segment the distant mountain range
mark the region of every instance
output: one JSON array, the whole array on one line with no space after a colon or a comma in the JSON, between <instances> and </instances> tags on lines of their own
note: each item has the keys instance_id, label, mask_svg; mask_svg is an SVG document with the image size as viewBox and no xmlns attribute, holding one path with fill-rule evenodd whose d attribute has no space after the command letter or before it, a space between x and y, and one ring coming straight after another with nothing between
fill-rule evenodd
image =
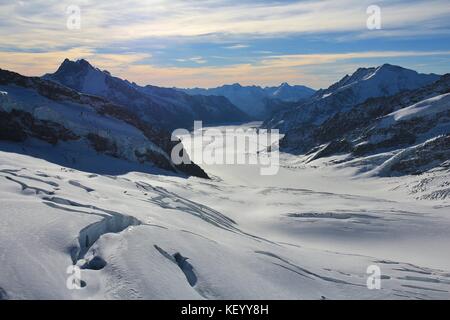
<instances>
[{"instance_id":1,"label":"distant mountain range","mask_svg":"<svg viewBox=\"0 0 450 320\"><path fill-rule=\"evenodd\" d=\"M44 75L43 79L54 81L82 93L102 97L114 103L125 106L137 114L143 120L166 129L191 128L195 120L201 120L207 125L250 120L249 116L240 110L224 97L211 97L185 94L177 90L152 86L141 86L113 76L107 71L103 71L94 67L86 60L71 61L66 59L55 73Z\"/></svg>"},{"instance_id":2,"label":"distant mountain range","mask_svg":"<svg viewBox=\"0 0 450 320\"><path fill-rule=\"evenodd\" d=\"M256 119L263 120L273 112L273 100L278 100L278 102L297 102L305 100L311 97L316 91L305 86L297 85L291 86L287 83L284 83L277 87L244 86L237 84L225 85L220 87L207 89L198 88L190 89L177 89L191 95L219 96L223 96L227 98L242 111Z\"/></svg>"}]
</instances>

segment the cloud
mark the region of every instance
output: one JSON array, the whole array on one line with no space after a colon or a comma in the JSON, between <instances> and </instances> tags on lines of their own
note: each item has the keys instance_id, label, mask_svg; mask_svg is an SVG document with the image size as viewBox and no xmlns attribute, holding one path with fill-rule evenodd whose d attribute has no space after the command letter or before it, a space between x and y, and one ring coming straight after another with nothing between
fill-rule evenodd
<instances>
[{"instance_id":1,"label":"cloud","mask_svg":"<svg viewBox=\"0 0 450 320\"><path fill-rule=\"evenodd\" d=\"M249 46L250 45L240 44L235 44L237 45L233 45L224 47L223 48L232 50L239 49L248 48Z\"/></svg>"},{"instance_id":2,"label":"cloud","mask_svg":"<svg viewBox=\"0 0 450 320\"><path fill-rule=\"evenodd\" d=\"M82 46L99 47L119 41L164 37L195 37L215 34L223 37L240 35L245 38L293 34L306 34L340 32L352 32L361 33L368 37L382 35L378 31L368 32L366 28L367 8L373 1L364 0L264 2L259 1L207 0L202 1L160 0L111 0L106 3L92 0L79 1L81 12L81 30L67 30L66 25L67 16L65 11L68 4L63 1L53 1L35 0L31 2L1 2L0 9L2 46L28 49L41 47L50 48ZM378 1L377 4L381 7L383 28L393 34L398 33L403 36L407 34L414 35L417 31L430 34L443 29L448 31L449 25L450 7L447 0L430 0L428 1Z\"/></svg>"},{"instance_id":3,"label":"cloud","mask_svg":"<svg viewBox=\"0 0 450 320\"><path fill-rule=\"evenodd\" d=\"M227 83L231 83L271 85L287 82L310 85L316 88L326 87L347 73L352 73L362 64L358 61L370 59L382 59L387 60L392 58L407 57L450 56L450 51L374 51L370 52L335 53L323 54L306 54L286 55L266 56L254 63L237 64L225 66L175 67L161 67L143 64L131 66L126 70L126 76L141 84L153 83L164 86L193 87L197 86L206 87L214 87Z\"/></svg>"},{"instance_id":4,"label":"cloud","mask_svg":"<svg viewBox=\"0 0 450 320\"><path fill-rule=\"evenodd\" d=\"M109 69L117 71L121 71L125 70L131 65L135 63L151 57L149 54L132 53L124 54L99 54L88 48L76 48L65 51L55 51L34 53L30 52L16 52L0 51L0 67L26 75L33 76L39 76L45 73L52 72L56 70L61 62L66 58L73 60L84 58L88 60L92 63L104 69Z\"/></svg>"},{"instance_id":5,"label":"cloud","mask_svg":"<svg viewBox=\"0 0 450 320\"><path fill-rule=\"evenodd\" d=\"M194 62L198 64L203 64L207 62L203 57L199 56L195 57L192 57L187 60Z\"/></svg>"},{"instance_id":6,"label":"cloud","mask_svg":"<svg viewBox=\"0 0 450 320\"><path fill-rule=\"evenodd\" d=\"M385 58L408 57L439 56L446 56L450 55L450 51L370 51L368 52L333 53L325 54L304 54L282 55L266 56L261 62L262 65L266 65L275 68L275 67L282 68L296 67L308 65L316 65L334 63L343 60L365 59L376 58Z\"/></svg>"},{"instance_id":7,"label":"cloud","mask_svg":"<svg viewBox=\"0 0 450 320\"><path fill-rule=\"evenodd\" d=\"M329 39L329 34L334 34L333 41L342 42L379 37L387 39L433 35L448 35L450 28L450 7L447 0L411 1L398 0L394 1L380 0L376 2L381 8L383 30L368 31L366 27L367 6L373 4L372 0L275 1L209 0L196 1L176 0L111 0L107 1L82 0L76 1L81 9L81 30L70 30L66 29L66 9L69 2L52 0L16 1L0 1L0 67L31 75L38 75L55 70L64 58L76 59L85 58L98 66L122 77L144 84L153 84L169 86L213 86L229 82L240 82L244 84L273 84L286 81L309 84L316 87L325 86L336 79L339 73L352 71L358 60L360 65L371 59L394 59L400 57L420 57L449 56L448 51L384 51L353 52L358 50L348 49L346 53L333 53L335 46L326 47L328 53L276 55L268 50L283 52L285 48L262 47L252 41L283 38L288 40L291 35L307 35L326 43ZM187 48L188 56L176 59L168 50L179 47ZM255 50L246 57L234 50L250 47ZM207 46L195 47L199 41L208 42ZM176 62L180 65L167 67L167 61ZM295 50L289 44L287 50Z\"/></svg>"},{"instance_id":8,"label":"cloud","mask_svg":"<svg viewBox=\"0 0 450 320\"><path fill-rule=\"evenodd\" d=\"M183 58L175 59L175 61L183 63L186 62L193 62L199 64L203 64L207 63L207 60L200 56L195 56L197 57Z\"/></svg>"}]
</instances>

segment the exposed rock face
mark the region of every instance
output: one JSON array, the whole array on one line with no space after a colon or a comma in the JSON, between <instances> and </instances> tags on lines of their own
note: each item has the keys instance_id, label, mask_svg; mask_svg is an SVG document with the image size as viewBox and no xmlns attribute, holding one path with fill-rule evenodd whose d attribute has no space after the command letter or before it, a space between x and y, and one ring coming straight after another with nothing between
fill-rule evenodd
<instances>
[{"instance_id":1,"label":"exposed rock face","mask_svg":"<svg viewBox=\"0 0 450 320\"><path fill-rule=\"evenodd\" d=\"M6 93L0 97L0 139L17 142L21 142L31 137L56 145L60 142L73 141L85 141L97 152L118 158L145 163L150 163L162 169L208 178L207 174L203 170L193 163L180 166L173 164L170 158L171 150L180 141L171 141L171 134L140 119L139 115L124 107L110 102L100 97L85 95L51 81L33 77L25 77L18 74L0 69L0 89Z\"/></svg>"},{"instance_id":2,"label":"exposed rock face","mask_svg":"<svg viewBox=\"0 0 450 320\"><path fill-rule=\"evenodd\" d=\"M344 139L340 140L334 140L330 142L323 147L318 150L312 150L313 152L316 151L314 155L310 158L309 157L308 162L310 162L320 158L326 157L337 154L350 152L352 149L352 147L350 143Z\"/></svg>"},{"instance_id":3,"label":"exposed rock face","mask_svg":"<svg viewBox=\"0 0 450 320\"><path fill-rule=\"evenodd\" d=\"M375 143L365 142L361 143L354 146L352 151L355 156L361 156L376 152L376 151L381 149L388 150L392 148L397 148L406 147L415 143L416 141L416 136L412 133L402 128L397 128L391 131L386 130L384 133L385 136L389 136L388 138Z\"/></svg>"},{"instance_id":4,"label":"exposed rock face","mask_svg":"<svg viewBox=\"0 0 450 320\"><path fill-rule=\"evenodd\" d=\"M89 133L86 137L90 142L93 147L97 152L109 155L115 157L119 157L118 154L118 148L115 142L108 139L109 138L102 137L94 133Z\"/></svg>"},{"instance_id":5,"label":"exposed rock face","mask_svg":"<svg viewBox=\"0 0 450 320\"><path fill-rule=\"evenodd\" d=\"M25 133L20 124L20 122L13 114L6 112L0 111L0 140L6 140L16 142L20 142L24 141L27 137L26 133Z\"/></svg>"},{"instance_id":6,"label":"exposed rock face","mask_svg":"<svg viewBox=\"0 0 450 320\"><path fill-rule=\"evenodd\" d=\"M398 161L393 164L390 169L390 174L412 174L416 175L424 172L437 165L444 167L445 162L450 159L450 135L445 135L425 143L414 148L408 152L406 152L399 157Z\"/></svg>"},{"instance_id":7,"label":"exposed rock face","mask_svg":"<svg viewBox=\"0 0 450 320\"><path fill-rule=\"evenodd\" d=\"M24 141L28 137L32 137L40 139L54 145L60 140L64 141L75 140L79 139L80 137L59 124L51 121L44 121L34 118L30 113L19 110L13 110L9 112L0 111L0 139L18 142Z\"/></svg>"},{"instance_id":8,"label":"exposed rock face","mask_svg":"<svg viewBox=\"0 0 450 320\"><path fill-rule=\"evenodd\" d=\"M450 160L447 160L441 164L441 165L430 170L425 173L418 175L418 179L413 183L408 183L404 185L409 191L409 193L419 200L442 200L450 198Z\"/></svg>"}]
</instances>

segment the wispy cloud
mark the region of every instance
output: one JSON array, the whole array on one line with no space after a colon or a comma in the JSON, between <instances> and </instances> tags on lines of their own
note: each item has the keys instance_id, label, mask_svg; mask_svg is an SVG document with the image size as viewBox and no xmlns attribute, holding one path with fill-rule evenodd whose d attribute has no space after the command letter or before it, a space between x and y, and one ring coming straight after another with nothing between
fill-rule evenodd
<instances>
[{"instance_id":1,"label":"wispy cloud","mask_svg":"<svg viewBox=\"0 0 450 320\"><path fill-rule=\"evenodd\" d=\"M196 56L196 57L185 58L181 58L175 59L175 61L183 63L188 62L192 62L198 64L203 64L207 63L207 60L200 56Z\"/></svg>"},{"instance_id":2,"label":"wispy cloud","mask_svg":"<svg viewBox=\"0 0 450 320\"><path fill-rule=\"evenodd\" d=\"M188 60L194 62L198 64L203 64L207 62L203 57L199 56L195 57L188 58L190 59Z\"/></svg>"},{"instance_id":3,"label":"wispy cloud","mask_svg":"<svg viewBox=\"0 0 450 320\"><path fill-rule=\"evenodd\" d=\"M375 51L367 52L317 54L308 54L267 56L252 64L240 64L218 67L213 66L191 67L160 67L152 65L146 65L130 66L126 73L130 77L143 84L156 82L165 86L193 87L195 86L212 87L228 83L233 83L271 85L288 81L292 83L307 84L316 88L326 87L347 73L354 72L359 65L358 60L367 59L386 59L404 57L449 56L450 51L430 51L426 52L420 51ZM334 72L329 71L334 68Z\"/></svg>"},{"instance_id":4,"label":"wispy cloud","mask_svg":"<svg viewBox=\"0 0 450 320\"><path fill-rule=\"evenodd\" d=\"M285 68L290 67L297 67L307 65L314 65L334 63L343 60L365 59L376 58L414 57L433 56L446 56L450 55L450 51L370 51L368 52L333 53L321 54L304 54L282 55L266 56L261 62L262 65L267 65L273 67L281 67Z\"/></svg>"},{"instance_id":5,"label":"wispy cloud","mask_svg":"<svg viewBox=\"0 0 450 320\"><path fill-rule=\"evenodd\" d=\"M150 54L135 53L109 54L100 54L95 52L91 49L85 48L76 48L65 51L54 51L34 53L32 52L18 52L0 51L0 55L1 67L27 75L34 76L39 76L56 70L61 62L66 58L73 60L84 58L88 60L95 65L104 69L114 70L116 72L122 72L128 69L130 65L151 57Z\"/></svg>"},{"instance_id":6,"label":"wispy cloud","mask_svg":"<svg viewBox=\"0 0 450 320\"><path fill-rule=\"evenodd\" d=\"M233 50L247 48L249 47L249 45L241 44L236 44L234 45L222 47L225 49L228 49Z\"/></svg>"},{"instance_id":7,"label":"wispy cloud","mask_svg":"<svg viewBox=\"0 0 450 320\"><path fill-rule=\"evenodd\" d=\"M277 2L207 0L203 1L159 0L142 1L138 0L112 0L105 2L86 0L80 2L81 12L81 31L66 30L66 1L35 0L28 2L9 1L0 3L2 26L0 33L3 46L26 48L86 45L96 46L119 41L152 37L193 37L211 34L257 36L297 33L343 32L348 31L377 36L377 32L366 33L366 9L373 1L362 0ZM383 29L394 32L414 34L418 31L432 33L443 28L448 30L449 24L445 22L450 14L450 7L447 0L430 0L426 1L377 1L382 10Z\"/></svg>"},{"instance_id":8,"label":"wispy cloud","mask_svg":"<svg viewBox=\"0 0 450 320\"><path fill-rule=\"evenodd\" d=\"M450 7L447 0L410 1L402 0L391 1L383 0L376 1L382 10L382 30L369 31L366 27L367 6L373 4L373 0L271 1L204 0L200 1L172 0L111 0L107 2L90 0L76 1L81 9L81 30L68 30L66 26L68 1L45 0L23 1L0 1L0 67L32 75L38 75L55 70L60 62L67 57L72 59L85 58L93 63L118 75L145 84L150 83L171 86L212 86L230 82L241 82L245 84L271 84L287 81L308 84L317 87L327 85L337 77L337 73L352 71L356 61L360 64L368 64L372 59L427 58L440 56L449 58L449 45L436 43L430 50L425 46L416 49L397 47L380 47L378 52L372 48L352 47L359 41L371 41L377 39L404 39L408 37L419 37L448 36L450 28ZM306 47L299 50L286 42L295 37L308 37L317 39L325 50L316 50ZM277 45L258 46L265 39L287 39ZM343 43L348 45L336 50L335 43ZM240 50L249 47L253 50Z\"/></svg>"}]
</instances>

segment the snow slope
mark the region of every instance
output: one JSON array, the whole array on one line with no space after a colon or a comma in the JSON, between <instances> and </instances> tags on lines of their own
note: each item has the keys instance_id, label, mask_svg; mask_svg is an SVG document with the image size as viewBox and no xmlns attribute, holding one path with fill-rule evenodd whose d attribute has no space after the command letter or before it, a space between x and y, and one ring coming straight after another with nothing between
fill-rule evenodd
<instances>
[{"instance_id":1,"label":"snow slope","mask_svg":"<svg viewBox=\"0 0 450 320\"><path fill-rule=\"evenodd\" d=\"M410 120L414 118L423 118L433 116L439 113L444 112L450 110L450 93L440 95L430 98L408 107L395 111L384 117L379 126L387 126L392 125L393 122L402 121L406 121Z\"/></svg>"},{"instance_id":2,"label":"snow slope","mask_svg":"<svg viewBox=\"0 0 450 320\"><path fill-rule=\"evenodd\" d=\"M410 182L404 178L384 178L356 177L354 169L299 164L296 157L282 153L280 170L277 176L260 176L258 166L243 165L239 166L203 165L213 180L162 175L142 170L139 166L120 174L107 174L93 167L78 170L33 157L29 154L60 154L62 150L44 143L40 145L0 142L0 265L0 298L7 299L321 299L448 299L450 291L450 257L447 248L450 238L450 218L448 214L448 200L418 201L408 196L398 184ZM81 267L82 290L69 290L66 286L67 268L75 264ZM380 266L382 274L381 290L368 290L366 268L371 265ZM115 167L121 163L120 158L109 161L95 154L84 154L85 160ZM218 152L230 153L234 150L220 150L221 146L214 145Z\"/></svg>"}]
</instances>

